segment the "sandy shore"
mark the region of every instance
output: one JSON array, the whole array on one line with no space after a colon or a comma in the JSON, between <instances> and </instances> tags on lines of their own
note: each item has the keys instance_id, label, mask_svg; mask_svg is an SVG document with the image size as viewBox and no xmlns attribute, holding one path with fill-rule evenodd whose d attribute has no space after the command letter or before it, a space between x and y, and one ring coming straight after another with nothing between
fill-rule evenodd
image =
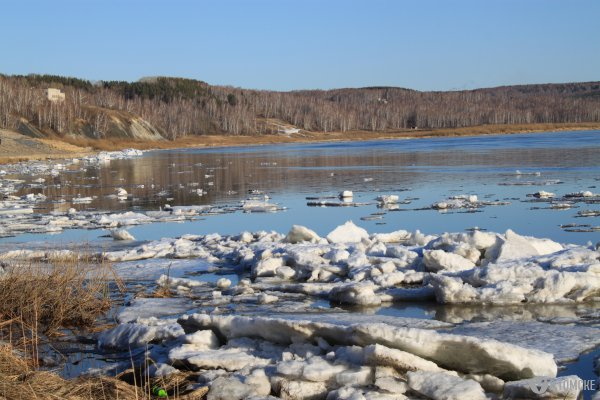
<instances>
[{"instance_id":1,"label":"sandy shore","mask_svg":"<svg viewBox=\"0 0 600 400\"><path fill-rule=\"evenodd\" d=\"M135 148L144 150L204 147L222 147L298 143L349 141L359 141L418 138L469 136L496 134L505 134L600 129L600 123L572 123L570 124L538 124L516 125L488 125L451 129L425 130L403 130L379 132L360 131L342 132L303 132L299 134L289 136L283 135L269 135L255 136L209 135L188 137L172 141L148 141L144 142L127 140L58 139L41 139L28 137L12 131L0 129L0 164L27 160L46 159L57 159L75 157L89 154L99 150L120 150L126 148Z\"/></svg>"}]
</instances>

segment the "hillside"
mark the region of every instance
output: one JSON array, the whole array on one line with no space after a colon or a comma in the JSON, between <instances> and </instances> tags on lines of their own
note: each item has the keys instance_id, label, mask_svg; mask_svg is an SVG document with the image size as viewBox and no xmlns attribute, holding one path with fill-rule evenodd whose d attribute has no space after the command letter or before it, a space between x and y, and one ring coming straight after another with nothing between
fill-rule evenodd
<instances>
[{"instance_id":1,"label":"hillside","mask_svg":"<svg viewBox=\"0 0 600 400\"><path fill-rule=\"evenodd\" d=\"M211 85L201 81L179 78L154 77L134 82L91 82L75 78L45 75L10 76L0 75L0 128L10 129L34 137L113 139L148 141L173 140L188 136L207 135L262 135L266 134L297 135L319 132L393 132L415 130L453 129L483 125L550 124L600 123L600 82L508 86L464 91L428 92L392 87L371 87L351 89L311 90L284 92L253 90ZM50 101L44 92L48 88L61 89L65 100Z\"/></svg>"}]
</instances>

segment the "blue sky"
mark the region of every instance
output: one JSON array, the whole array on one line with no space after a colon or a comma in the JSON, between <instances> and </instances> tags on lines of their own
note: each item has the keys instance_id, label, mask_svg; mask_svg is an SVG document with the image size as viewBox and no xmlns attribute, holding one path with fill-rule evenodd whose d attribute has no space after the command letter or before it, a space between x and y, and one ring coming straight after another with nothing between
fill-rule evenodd
<instances>
[{"instance_id":1,"label":"blue sky","mask_svg":"<svg viewBox=\"0 0 600 400\"><path fill-rule=\"evenodd\" d=\"M47 73L80 77L93 80L136 80L144 76L162 75L195 78L211 83L253 88L283 90L384 85L427 90L446 90L514 84L600 80L600 0L422 0L418 1L368 0L218 0L212 1L96 0L5 0L0 3L0 72L7 74Z\"/></svg>"}]
</instances>

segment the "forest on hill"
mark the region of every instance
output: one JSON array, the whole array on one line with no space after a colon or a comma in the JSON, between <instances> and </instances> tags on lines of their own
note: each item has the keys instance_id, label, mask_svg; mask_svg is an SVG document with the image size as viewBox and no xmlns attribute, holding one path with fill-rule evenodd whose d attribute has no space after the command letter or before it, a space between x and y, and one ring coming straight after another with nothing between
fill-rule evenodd
<instances>
[{"instance_id":1,"label":"forest on hill","mask_svg":"<svg viewBox=\"0 0 600 400\"><path fill-rule=\"evenodd\" d=\"M47 135L83 135L97 139L117 136L128 129L115 129L113 124L136 124L136 129L149 129L152 137L162 137L170 140L191 135L216 134L268 134L277 132L279 123L313 132L386 131L413 129L456 128L489 124L563 123L600 122L600 82L524 85L460 91L421 91L392 87L373 87L326 90L305 90L286 92L254 90L212 85L197 80L164 77L146 78L136 82L110 81L92 82L75 78L47 75L0 75L0 128L17 130L24 125ZM65 101L49 101L45 93L46 88L56 88L65 93Z\"/></svg>"}]
</instances>

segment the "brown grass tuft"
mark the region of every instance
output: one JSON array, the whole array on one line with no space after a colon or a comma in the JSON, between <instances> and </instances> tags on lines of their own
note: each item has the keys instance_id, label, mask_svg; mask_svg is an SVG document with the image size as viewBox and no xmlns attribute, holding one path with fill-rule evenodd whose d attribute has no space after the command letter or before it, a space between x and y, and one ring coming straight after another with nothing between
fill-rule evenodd
<instances>
[{"instance_id":1,"label":"brown grass tuft","mask_svg":"<svg viewBox=\"0 0 600 400\"><path fill-rule=\"evenodd\" d=\"M7 265L0 279L0 321L18 320L26 327L48 335L55 334L60 327L91 327L99 315L109 310L111 303L110 298L109 283L116 278L107 264L98 264L83 262L73 259L65 259L48 264L42 263L34 263Z\"/></svg>"},{"instance_id":2,"label":"brown grass tuft","mask_svg":"<svg viewBox=\"0 0 600 400\"><path fill-rule=\"evenodd\" d=\"M61 334L62 328L89 329L95 325L99 316L107 312L111 306L111 284L117 280L111 266L105 263L97 263L81 257L54 258L45 263L32 262L4 264L0 276L0 340L7 341L18 349L37 367L40 356L38 352L40 341Z\"/></svg>"},{"instance_id":3,"label":"brown grass tuft","mask_svg":"<svg viewBox=\"0 0 600 400\"><path fill-rule=\"evenodd\" d=\"M20 399L24 400L33 399L53 400L64 399L72 400L95 399L101 400L126 399L143 399L143 396L138 395L139 389L115 378L105 377L81 378L73 380L65 380L53 372L35 370L32 365L26 362L24 358L20 357L10 345L0 345L0 399L16 400Z\"/></svg>"},{"instance_id":4,"label":"brown grass tuft","mask_svg":"<svg viewBox=\"0 0 600 400\"><path fill-rule=\"evenodd\" d=\"M153 399L152 390L155 386L165 389L171 399L186 400L201 400L209 388L201 388L189 393L188 385L198 379L192 372L180 372L164 378L149 378L148 367L153 363L149 359L136 366L132 363L133 368L114 378L105 376L85 376L69 380L64 379L54 372L39 370L38 343L49 336L60 334L62 328L85 328L91 331L98 327L98 317L111 308L110 283L118 282L110 265L89 260L80 255L62 256L45 259L46 262L3 265L4 272L0 272L0 400L26 399L109 400L127 399L146 400Z\"/></svg>"},{"instance_id":5,"label":"brown grass tuft","mask_svg":"<svg viewBox=\"0 0 600 400\"><path fill-rule=\"evenodd\" d=\"M130 399L143 400L149 400L155 398L152 394L152 388L157 386L166 390L169 399L184 400L201 400L208 392L208 387L202 387L189 392L188 385L197 381L197 376L192 373L181 372L164 378L147 379L144 369L127 370L115 378L103 376L88 376L70 380L66 380L52 372L37 370L14 350L11 345L0 345L0 400L27 400L31 399L56 400L60 399L73 400L126 400Z\"/></svg>"}]
</instances>

